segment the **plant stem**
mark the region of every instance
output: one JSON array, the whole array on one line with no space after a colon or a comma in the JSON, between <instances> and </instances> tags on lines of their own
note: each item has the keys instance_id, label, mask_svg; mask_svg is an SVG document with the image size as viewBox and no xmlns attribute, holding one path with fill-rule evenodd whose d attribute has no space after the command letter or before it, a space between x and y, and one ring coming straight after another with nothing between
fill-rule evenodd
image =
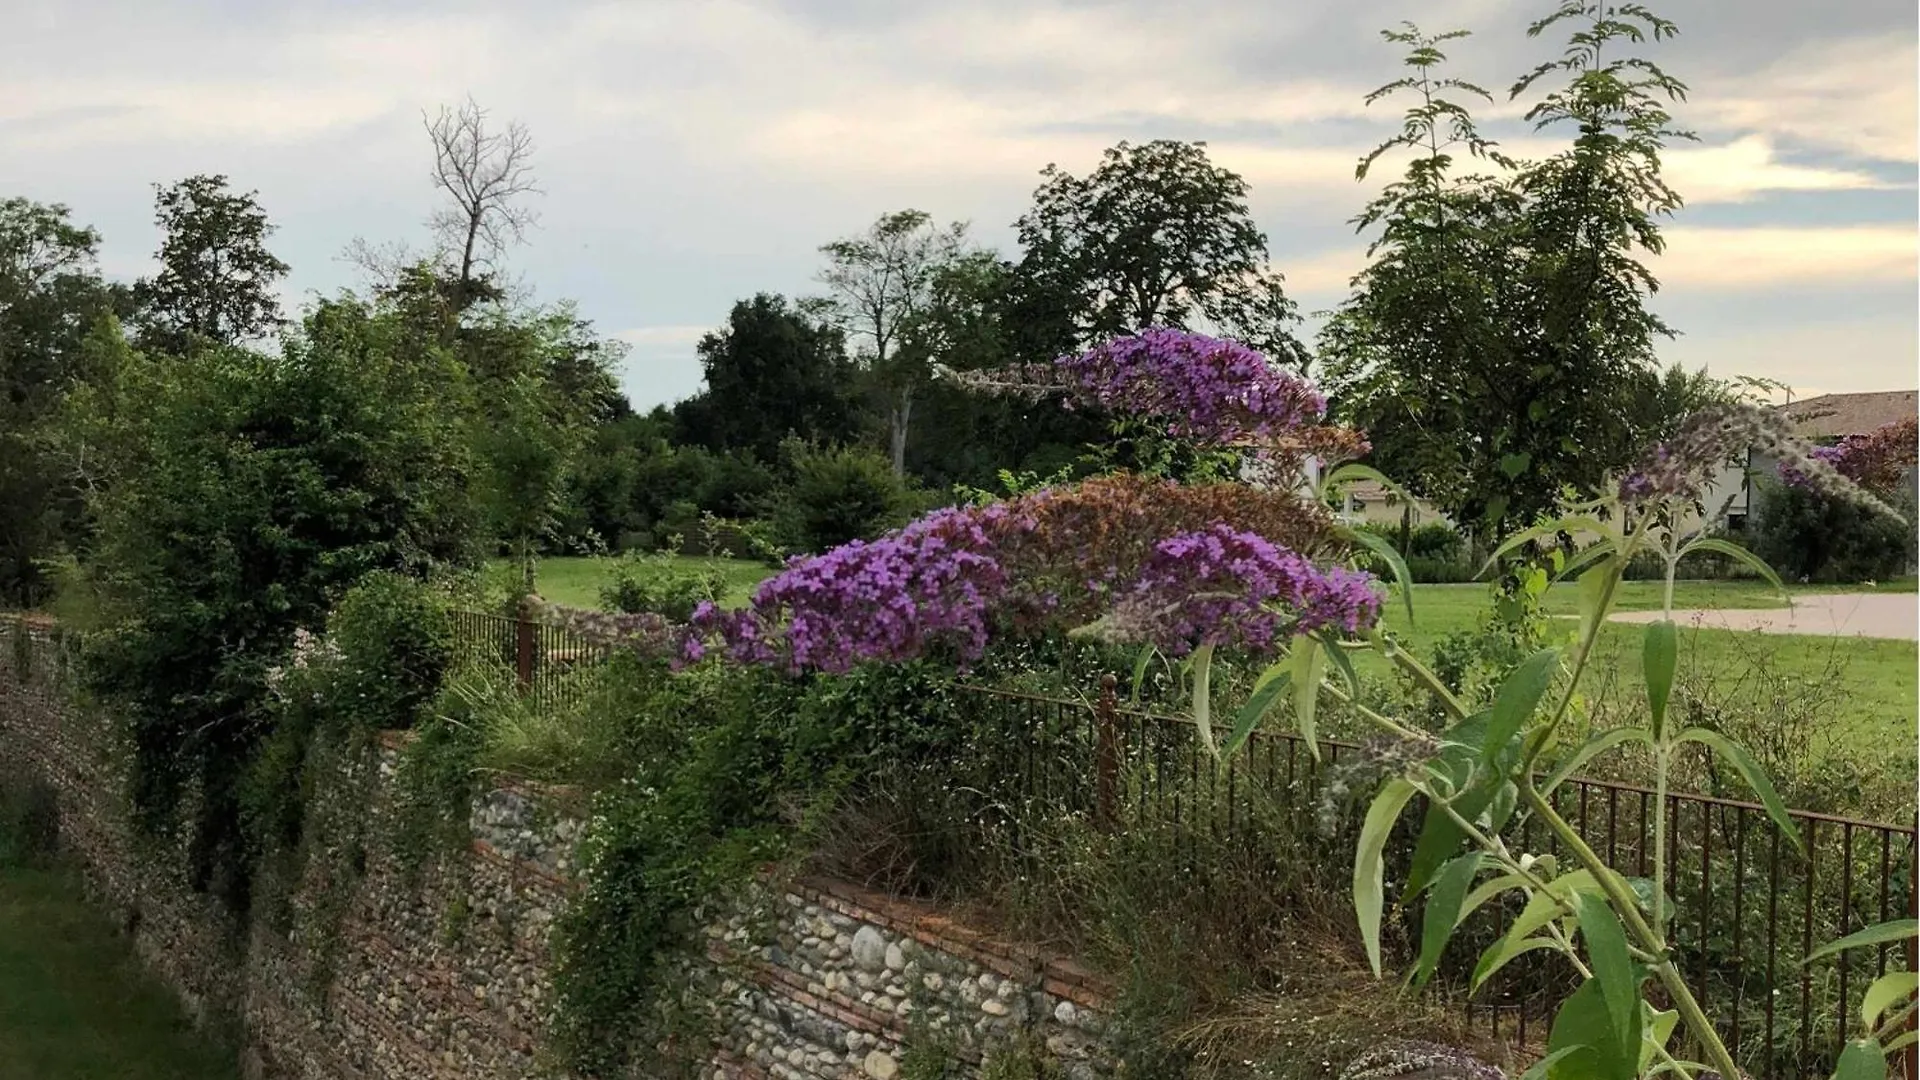
<instances>
[{"instance_id":1,"label":"plant stem","mask_svg":"<svg viewBox=\"0 0 1920 1080\"><path fill-rule=\"evenodd\" d=\"M1405 738L1421 740L1431 740L1432 736L1411 729L1384 715L1361 704L1352 696L1333 683L1322 681L1321 689L1343 702L1350 705L1364 718L1392 733Z\"/></svg>"},{"instance_id":2,"label":"plant stem","mask_svg":"<svg viewBox=\"0 0 1920 1080\"><path fill-rule=\"evenodd\" d=\"M1667 785L1670 760L1668 748L1664 741L1653 743L1652 748L1655 761L1655 784L1656 788L1654 830L1655 846L1652 909L1654 934L1664 944L1664 896L1666 884L1667 818Z\"/></svg>"},{"instance_id":3,"label":"plant stem","mask_svg":"<svg viewBox=\"0 0 1920 1080\"><path fill-rule=\"evenodd\" d=\"M1407 672L1424 688L1434 695L1456 720L1464 720L1468 714L1466 707L1438 677L1407 650L1396 645L1388 653L1388 659Z\"/></svg>"},{"instance_id":4,"label":"plant stem","mask_svg":"<svg viewBox=\"0 0 1920 1080\"><path fill-rule=\"evenodd\" d=\"M1628 933L1639 940L1640 946L1661 959L1652 969L1672 998L1675 1008L1708 1055L1716 1071L1729 1080L1741 1075L1722 1041L1670 957L1660 935L1650 928L1639 911L1636 899L1584 840L1533 787L1530 777L1523 776L1520 785L1521 796L1529 806L1594 876L1621 918Z\"/></svg>"}]
</instances>

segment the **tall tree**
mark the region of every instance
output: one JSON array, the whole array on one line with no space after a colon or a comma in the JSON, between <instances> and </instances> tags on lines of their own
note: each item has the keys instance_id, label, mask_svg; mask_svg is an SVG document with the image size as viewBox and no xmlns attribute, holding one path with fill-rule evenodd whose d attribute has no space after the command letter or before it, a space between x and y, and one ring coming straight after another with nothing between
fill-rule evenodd
<instances>
[{"instance_id":1,"label":"tall tree","mask_svg":"<svg viewBox=\"0 0 1920 1080\"><path fill-rule=\"evenodd\" d=\"M233 192L225 175L193 175L169 187L156 187L156 221L165 234L157 255L161 272L133 286L138 309L138 343L145 350L182 354L206 345L230 346L265 336L285 323L273 288L287 274L288 266L269 252L265 243L274 230L258 200L258 192Z\"/></svg>"},{"instance_id":2,"label":"tall tree","mask_svg":"<svg viewBox=\"0 0 1920 1080\"><path fill-rule=\"evenodd\" d=\"M525 204L525 197L539 192L532 173L533 141L529 130L520 122L510 122L502 129L489 126L487 113L470 97L457 108L445 107L424 123L434 148L433 182L448 200L429 218L459 307L498 295L490 280L498 272L498 260L509 245L524 241L525 230L536 222L536 213Z\"/></svg>"},{"instance_id":3,"label":"tall tree","mask_svg":"<svg viewBox=\"0 0 1920 1080\"><path fill-rule=\"evenodd\" d=\"M57 553L78 517L72 486L61 480L43 439L64 393L91 375L89 336L110 319L117 292L102 281L96 263L99 233L71 221L67 207L13 198L0 200L0 603L34 603L45 592L41 561Z\"/></svg>"},{"instance_id":4,"label":"tall tree","mask_svg":"<svg viewBox=\"0 0 1920 1080\"><path fill-rule=\"evenodd\" d=\"M1657 219L1680 204L1660 176L1659 152L1674 132L1662 101L1680 98L1685 88L1644 59L1616 53L1620 44L1672 36L1673 26L1637 5L1612 6L1570 0L1528 30L1534 37L1563 20L1576 23L1564 55L1520 79L1511 92L1517 97L1557 70L1569 78L1527 113L1541 130L1571 123L1578 131L1567 150L1538 163L1517 166L1501 158L1474 128L1463 99L1487 95L1472 84L1437 77L1441 44L1456 34L1427 37L1412 28L1386 36L1409 47L1407 62L1416 72L1373 94L1417 93L1403 130L1362 163L1361 174L1386 150L1408 146L1417 152L1402 182L1389 186L1358 220L1361 229L1379 228L1371 263L1321 340L1341 410L1370 430L1380 462L1470 529L1494 535L1549 510L1569 491L1593 492L1638 452L1657 339L1671 333L1644 303L1658 282L1636 256L1662 249ZM1513 168L1507 177L1452 177L1454 147Z\"/></svg>"},{"instance_id":5,"label":"tall tree","mask_svg":"<svg viewBox=\"0 0 1920 1080\"><path fill-rule=\"evenodd\" d=\"M1158 140L1137 146L1124 142L1107 151L1101 164L1083 179L1049 164L1030 210L1015 223L1024 253L1020 268L1032 294L1070 303L1081 341L1161 325L1198 329L1197 319L1284 362L1304 369L1308 353L1291 331L1299 317L1268 257L1266 237L1251 219L1245 179L1212 163L1202 142Z\"/></svg>"},{"instance_id":6,"label":"tall tree","mask_svg":"<svg viewBox=\"0 0 1920 1080\"><path fill-rule=\"evenodd\" d=\"M749 449L762 461L776 460L780 441L790 434L821 443L845 442L858 432L857 416L850 396L855 373L846 352L844 333L834 326L814 320L779 295L761 294L735 304L725 327L705 335L696 348L705 373L706 388L700 395L680 403L673 412L683 439L716 450Z\"/></svg>"},{"instance_id":7,"label":"tall tree","mask_svg":"<svg viewBox=\"0 0 1920 1080\"><path fill-rule=\"evenodd\" d=\"M856 345L856 353L881 401L887 418L890 460L896 476L903 475L908 435L915 398L929 377L929 363L940 344L923 332L935 328L929 317L941 275L968 254L964 222L941 228L923 211L909 209L881 215L864 233L821 246L829 264L818 279L829 288L827 311Z\"/></svg>"}]
</instances>

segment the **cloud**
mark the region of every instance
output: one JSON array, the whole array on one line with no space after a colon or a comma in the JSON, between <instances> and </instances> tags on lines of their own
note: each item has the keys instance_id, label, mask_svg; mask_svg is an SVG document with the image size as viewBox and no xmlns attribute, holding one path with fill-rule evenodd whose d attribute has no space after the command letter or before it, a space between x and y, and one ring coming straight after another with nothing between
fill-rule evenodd
<instances>
[{"instance_id":1,"label":"cloud","mask_svg":"<svg viewBox=\"0 0 1920 1080\"><path fill-rule=\"evenodd\" d=\"M702 325L667 325L632 328L615 332L611 336L636 347L645 349L682 348L690 351L703 335L713 328Z\"/></svg>"},{"instance_id":2,"label":"cloud","mask_svg":"<svg viewBox=\"0 0 1920 1080\"><path fill-rule=\"evenodd\" d=\"M1685 121L1709 128L1760 132L1813 147L1837 150L1868 159L1905 163L1917 161L1916 129L1920 127L1920 110L1916 106L1916 73L1920 71L1920 50L1911 29L1900 33L1809 41L1760 70L1724 71L1710 84L1716 89L1696 97L1685 107Z\"/></svg>"},{"instance_id":3,"label":"cloud","mask_svg":"<svg viewBox=\"0 0 1920 1080\"><path fill-rule=\"evenodd\" d=\"M1913 226L1864 226L1725 228L1674 227L1666 230L1667 251L1649 263L1668 293L1686 289L1738 290L1792 283L1816 290L1865 282L1913 281L1920 248Z\"/></svg>"}]
</instances>

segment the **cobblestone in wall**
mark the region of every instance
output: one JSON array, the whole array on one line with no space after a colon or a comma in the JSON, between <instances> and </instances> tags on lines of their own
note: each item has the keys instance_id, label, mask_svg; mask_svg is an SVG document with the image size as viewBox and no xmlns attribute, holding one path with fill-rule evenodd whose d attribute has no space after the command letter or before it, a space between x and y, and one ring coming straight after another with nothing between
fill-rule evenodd
<instances>
[{"instance_id":1,"label":"cobblestone in wall","mask_svg":"<svg viewBox=\"0 0 1920 1080\"><path fill-rule=\"evenodd\" d=\"M315 797L307 825L328 853L307 859L299 882L272 882L285 907L277 918L262 901L248 926L236 925L213 898L190 887L179 851L136 840L127 820L108 724L66 702L53 646L43 639L24 678L11 647L0 648L0 770L43 779L57 792L63 843L83 864L98 899L122 916L144 961L176 987L195 1014L239 1022L249 1074L303 1080L501 1080L546 1074L539 1046L552 1003L550 933L569 896L580 822L557 800L533 789L502 788L475 800L471 857L410 874L383 845L398 739L390 736ZM1012 1045L1039 1047L1076 1080L1104 1076L1101 1005L1107 989L1076 964L972 931L932 909L827 880L768 882L714 901L704 942L675 968L714 1034L711 1079L893 1080L915 1039L940 1044L967 1073ZM364 869L346 874L356 848Z\"/></svg>"}]
</instances>

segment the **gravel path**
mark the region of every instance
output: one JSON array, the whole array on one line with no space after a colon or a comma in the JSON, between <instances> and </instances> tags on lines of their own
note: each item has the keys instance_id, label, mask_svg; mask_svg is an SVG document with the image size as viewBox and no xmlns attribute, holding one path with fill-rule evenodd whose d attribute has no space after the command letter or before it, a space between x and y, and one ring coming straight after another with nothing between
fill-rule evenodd
<instances>
[{"instance_id":1,"label":"gravel path","mask_svg":"<svg viewBox=\"0 0 1920 1080\"><path fill-rule=\"evenodd\" d=\"M1792 608L1743 610L1735 609L1676 610L1675 621L1683 626L1695 623L1709 629L1756 630L1769 633L1835 636L1857 636L1902 640L1920 640L1920 593L1883 594L1859 593L1855 594L1797 594ZM1657 611L1615 613L1610 621L1629 623L1648 623L1661 617Z\"/></svg>"}]
</instances>

